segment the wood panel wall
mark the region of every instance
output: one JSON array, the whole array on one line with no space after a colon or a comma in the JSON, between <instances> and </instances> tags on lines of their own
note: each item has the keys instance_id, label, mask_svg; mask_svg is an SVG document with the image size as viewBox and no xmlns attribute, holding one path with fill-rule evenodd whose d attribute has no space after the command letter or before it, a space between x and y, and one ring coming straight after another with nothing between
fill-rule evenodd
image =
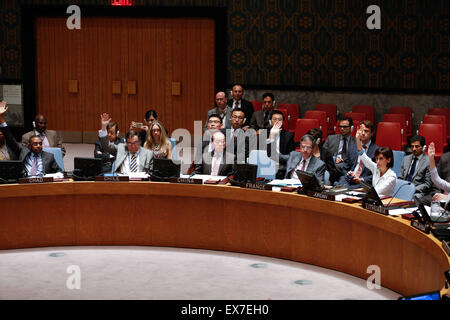
<instances>
[{"instance_id":1,"label":"wood panel wall","mask_svg":"<svg viewBox=\"0 0 450 320\"><path fill-rule=\"evenodd\" d=\"M214 21L210 19L82 18L82 30L70 30L66 28L66 20L62 18L40 18L36 20L37 60L37 112L44 114L49 122L49 128L64 131L94 132L99 129L99 115L103 112L108 112L119 125L121 132L126 132L131 121L143 121L145 110L156 109L158 117L170 131L179 128L186 128L193 133L193 120L205 120L206 112L214 105L215 75ZM76 80L78 84L78 93L69 93L69 80ZM173 95L172 82L179 82L181 86L181 95ZM120 82L120 94L112 94L113 81ZM136 83L136 94L128 94L128 85Z\"/></svg>"}]
</instances>

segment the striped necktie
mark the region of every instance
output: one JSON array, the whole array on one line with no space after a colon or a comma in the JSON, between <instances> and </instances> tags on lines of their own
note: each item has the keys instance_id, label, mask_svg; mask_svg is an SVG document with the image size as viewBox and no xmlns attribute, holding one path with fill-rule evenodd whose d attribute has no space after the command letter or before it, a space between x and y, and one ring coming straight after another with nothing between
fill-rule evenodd
<instances>
[{"instance_id":1,"label":"striped necktie","mask_svg":"<svg viewBox=\"0 0 450 320\"><path fill-rule=\"evenodd\" d=\"M136 154L131 154L130 167L130 172L137 172L137 167Z\"/></svg>"}]
</instances>

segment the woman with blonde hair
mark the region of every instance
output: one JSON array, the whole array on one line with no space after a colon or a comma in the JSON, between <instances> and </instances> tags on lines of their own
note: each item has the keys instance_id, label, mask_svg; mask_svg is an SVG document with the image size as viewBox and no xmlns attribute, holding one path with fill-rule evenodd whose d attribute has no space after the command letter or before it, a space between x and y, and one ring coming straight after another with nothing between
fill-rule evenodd
<instances>
[{"instance_id":1,"label":"woman with blonde hair","mask_svg":"<svg viewBox=\"0 0 450 320\"><path fill-rule=\"evenodd\" d=\"M166 133L166 131L161 122L155 120L150 124L149 129L144 147L144 148L148 149L153 152L154 158L161 158L172 159L172 144Z\"/></svg>"}]
</instances>

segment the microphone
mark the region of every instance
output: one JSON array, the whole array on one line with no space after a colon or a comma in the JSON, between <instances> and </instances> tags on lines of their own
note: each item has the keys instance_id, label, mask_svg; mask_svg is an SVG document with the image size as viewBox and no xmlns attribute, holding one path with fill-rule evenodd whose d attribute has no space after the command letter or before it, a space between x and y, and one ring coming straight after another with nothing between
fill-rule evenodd
<instances>
[{"instance_id":1,"label":"microphone","mask_svg":"<svg viewBox=\"0 0 450 320\"><path fill-rule=\"evenodd\" d=\"M407 183L402 185L394 194L391 199L385 207L389 207L389 206L392 201L402 188L408 185L411 185L411 182L407 181ZM404 181L406 181L405 179Z\"/></svg>"}]
</instances>

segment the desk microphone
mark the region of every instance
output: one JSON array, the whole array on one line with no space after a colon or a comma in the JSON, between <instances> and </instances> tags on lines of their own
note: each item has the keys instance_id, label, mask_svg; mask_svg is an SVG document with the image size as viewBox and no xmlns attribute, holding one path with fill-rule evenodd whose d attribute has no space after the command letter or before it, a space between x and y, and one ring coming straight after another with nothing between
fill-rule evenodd
<instances>
[{"instance_id":1,"label":"desk microphone","mask_svg":"<svg viewBox=\"0 0 450 320\"><path fill-rule=\"evenodd\" d=\"M391 199L385 207L389 207L389 205L390 205L392 201L398 193L402 188L408 185L411 185L411 182L407 182L407 183L401 186L394 194Z\"/></svg>"}]
</instances>

